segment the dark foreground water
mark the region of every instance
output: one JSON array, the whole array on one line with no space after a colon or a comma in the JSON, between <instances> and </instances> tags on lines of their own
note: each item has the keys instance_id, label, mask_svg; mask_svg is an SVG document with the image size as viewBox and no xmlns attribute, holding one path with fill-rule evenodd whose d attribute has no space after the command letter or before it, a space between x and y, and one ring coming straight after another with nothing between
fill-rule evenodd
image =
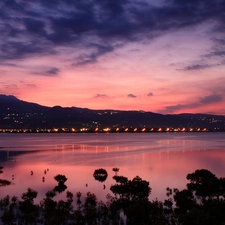
<instances>
[{"instance_id":1,"label":"dark foreground water","mask_svg":"<svg viewBox=\"0 0 225 225\"><path fill-rule=\"evenodd\" d=\"M29 187L38 191L38 200L42 199L47 191L52 189L56 186L56 182L53 177L58 174L64 174L68 179L66 183L68 190L74 193L81 191L85 196L88 191L94 192L99 199L105 200L105 196L110 192L109 187L116 182L112 178L115 174L112 170L113 167L118 167L119 171L118 175L122 175L132 179L137 175L150 182L152 193L149 199L157 199L163 200L166 196L166 187L177 188L184 188L186 184L186 175L198 169L208 169L219 177L225 177L225 133L130 133L108 134L104 133L100 134L2 134L0 136L0 166L4 167L0 179L6 179L12 181L13 185L0 187L0 199L8 194L19 196ZM108 176L107 180L103 183L96 181L93 177L93 170L103 168L107 170ZM57 198L63 198L66 193L61 193Z\"/></svg>"}]
</instances>

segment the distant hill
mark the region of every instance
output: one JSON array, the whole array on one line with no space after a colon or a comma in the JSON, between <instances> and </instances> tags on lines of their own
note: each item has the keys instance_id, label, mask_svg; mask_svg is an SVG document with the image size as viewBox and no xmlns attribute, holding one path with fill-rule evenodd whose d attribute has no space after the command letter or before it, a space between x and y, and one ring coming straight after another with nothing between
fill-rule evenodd
<instances>
[{"instance_id":1,"label":"distant hill","mask_svg":"<svg viewBox=\"0 0 225 225\"><path fill-rule=\"evenodd\" d=\"M137 111L107 110L93 110L85 108L71 107L62 107L60 106L48 107L20 100L14 96L0 95L0 129L17 129L21 128L33 129L42 128L44 129L56 127L63 128L79 128L86 127L92 129L97 127L101 128L110 127L118 127L141 128L145 127L152 128L166 127L181 128L185 127L188 128L195 128L220 129L224 129L225 120L225 116L202 114L187 114L165 115L151 112Z\"/></svg>"},{"instance_id":2,"label":"distant hill","mask_svg":"<svg viewBox=\"0 0 225 225\"><path fill-rule=\"evenodd\" d=\"M10 95L9 96L5 95L0 95L0 113L9 113L7 112L13 113L17 113L15 112L22 113L32 113L43 112L49 109L49 107L42 106L35 103L31 103L20 100L14 96Z\"/></svg>"}]
</instances>

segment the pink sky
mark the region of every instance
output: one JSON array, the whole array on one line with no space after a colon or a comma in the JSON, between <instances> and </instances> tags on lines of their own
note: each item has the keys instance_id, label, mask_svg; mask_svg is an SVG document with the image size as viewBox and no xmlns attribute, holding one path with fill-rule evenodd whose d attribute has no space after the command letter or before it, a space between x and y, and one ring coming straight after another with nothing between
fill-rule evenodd
<instances>
[{"instance_id":1,"label":"pink sky","mask_svg":"<svg viewBox=\"0 0 225 225\"><path fill-rule=\"evenodd\" d=\"M2 3L4 11L0 16L1 21L0 26L1 35L0 40L0 94L14 95L22 100L48 106L54 105L84 107L95 109L141 110L163 113L202 113L225 114L225 102L224 98L225 90L225 41L223 12L225 6L224 1L208 1L203 7L200 0L190 3L175 0L168 3L145 0L136 2L130 1L121 1L98 3L91 1L87 4L68 1L60 2L53 5L45 3L31 3L21 0L13 3L6 1Z\"/></svg>"}]
</instances>

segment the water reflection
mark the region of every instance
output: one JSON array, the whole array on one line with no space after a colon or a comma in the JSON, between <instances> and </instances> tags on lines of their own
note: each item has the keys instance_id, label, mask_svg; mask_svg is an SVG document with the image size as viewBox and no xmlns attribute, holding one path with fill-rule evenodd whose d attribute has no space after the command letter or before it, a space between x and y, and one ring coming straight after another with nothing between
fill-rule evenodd
<instances>
[{"instance_id":1,"label":"water reflection","mask_svg":"<svg viewBox=\"0 0 225 225\"><path fill-rule=\"evenodd\" d=\"M113 168L119 168L117 176L125 176L131 179L138 175L143 179L149 181L152 189L151 199L157 198L164 199L166 195L166 187L171 187L184 188L186 183L186 175L198 169L204 168L209 170L214 173L219 177L225 177L225 161L224 132L222 134L202 137L202 135L196 136L178 134L177 136L173 135L156 136L136 135L99 135L92 136L85 135L86 139L82 136L82 142L73 136L62 134L62 138L49 136L42 136L42 143L39 136L29 136L28 140L25 134L24 139L16 137L13 142L8 139L8 147L5 141L0 141L0 145L5 148L0 149L1 164L4 168L4 172L0 175L0 179L6 179L11 181L12 185L5 187L1 187L0 198L8 194L20 196L29 187L38 191L38 199L42 199L47 191L52 190L56 185L54 178L57 174L65 174L68 179L66 183L67 189L74 193L79 191L85 194L89 191L96 193L99 199L105 200L106 193L110 193L110 186L115 183ZM107 171L108 176L104 183L96 182L93 178L93 172L99 168L103 168ZM32 141L32 143L27 143L27 140Z\"/></svg>"}]
</instances>

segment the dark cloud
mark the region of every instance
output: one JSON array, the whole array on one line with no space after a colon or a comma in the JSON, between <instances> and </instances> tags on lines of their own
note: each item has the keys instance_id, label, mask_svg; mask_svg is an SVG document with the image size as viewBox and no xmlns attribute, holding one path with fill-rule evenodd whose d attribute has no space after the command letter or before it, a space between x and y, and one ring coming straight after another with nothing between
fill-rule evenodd
<instances>
[{"instance_id":1,"label":"dark cloud","mask_svg":"<svg viewBox=\"0 0 225 225\"><path fill-rule=\"evenodd\" d=\"M115 49L111 46L102 45L98 44L92 43L89 45L89 49L92 49L93 52L89 54L84 54L80 55L77 59L77 62L72 64L72 66L78 66L87 64L94 63L96 62L98 57L105 54L109 52L111 52Z\"/></svg>"},{"instance_id":2,"label":"dark cloud","mask_svg":"<svg viewBox=\"0 0 225 225\"><path fill-rule=\"evenodd\" d=\"M0 60L0 65L12 67L22 67L17 64L13 63L9 63L1 62Z\"/></svg>"},{"instance_id":3,"label":"dark cloud","mask_svg":"<svg viewBox=\"0 0 225 225\"><path fill-rule=\"evenodd\" d=\"M216 61L214 60L218 61L218 63L209 65L211 67L223 65L225 64L224 57L225 59L225 40L223 39L214 38L213 41L214 44L209 51L209 53L207 54L202 55L202 59L205 60Z\"/></svg>"},{"instance_id":4,"label":"dark cloud","mask_svg":"<svg viewBox=\"0 0 225 225\"><path fill-rule=\"evenodd\" d=\"M132 98L136 98L137 96L133 94L128 94L127 97Z\"/></svg>"},{"instance_id":5,"label":"dark cloud","mask_svg":"<svg viewBox=\"0 0 225 225\"><path fill-rule=\"evenodd\" d=\"M167 106L162 110L159 111L159 113L173 113L177 111L182 110L193 108L196 108L202 106L206 106L210 104L221 102L223 101L223 95L217 94L210 94L212 95L205 96L201 98L197 101L190 104L179 104L175 105Z\"/></svg>"},{"instance_id":6,"label":"dark cloud","mask_svg":"<svg viewBox=\"0 0 225 225\"><path fill-rule=\"evenodd\" d=\"M24 24L28 32L34 33L38 34L36 33L43 33L41 32L45 33L44 28L45 25L43 21L38 20L34 19L26 18L24 20Z\"/></svg>"},{"instance_id":7,"label":"dark cloud","mask_svg":"<svg viewBox=\"0 0 225 225\"><path fill-rule=\"evenodd\" d=\"M208 69L210 68L220 66L225 64L225 61L221 61L221 62L214 64L195 64L187 66L182 69L176 69L179 71L185 71L200 70Z\"/></svg>"},{"instance_id":8,"label":"dark cloud","mask_svg":"<svg viewBox=\"0 0 225 225\"><path fill-rule=\"evenodd\" d=\"M187 71L194 70L198 70L207 69L212 67L212 65L204 64L197 64L193 65L187 66L180 70Z\"/></svg>"},{"instance_id":9,"label":"dark cloud","mask_svg":"<svg viewBox=\"0 0 225 225\"><path fill-rule=\"evenodd\" d=\"M200 103L203 104L208 104L220 102L224 99L223 98L221 95L217 94L211 94L213 95L206 96L200 99Z\"/></svg>"},{"instance_id":10,"label":"dark cloud","mask_svg":"<svg viewBox=\"0 0 225 225\"><path fill-rule=\"evenodd\" d=\"M188 105L177 104L177 105L166 106L164 109L159 111L159 113L171 113L184 109L188 108Z\"/></svg>"},{"instance_id":11,"label":"dark cloud","mask_svg":"<svg viewBox=\"0 0 225 225\"><path fill-rule=\"evenodd\" d=\"M114 1L110 0L98 1L91 0L85 1L61 0L56 1L50 0L29 1L25 0L9 0L1 2L0 19L1 23L0 28L1 33L0 42L0 60L18 59L30 57L36 55L57 54L56 47L64 46L68 46L75 50L85 50L86 54L77 58L73 65L79 65L97 62L98 57L113 51L119 47L118 42L124 44L138 40L150 39L168 32L182 29L205 23L209 21L215 21L215 25L212 29L225 32L221 27L224 27L225 21L224 10L225 12L225 0L209 0L202 2L202 0L172 0L160 5L155 6L147 1L137 1L126 0ZM187 70L208 68L207 64L203 65L194 65L185 69ZM218 39L218 45L223 45L222 41ZM217 51L217 55L223 55L222 52ZM94 43L96 47L90 47Z\"/></svg>"},{"instance_id":12,"label":"dark cloud","mask_svg":"<svg viewBox=\"0 0 225 225\"><path fill-rule=\"evenodd\" d=\"M104 98L109 97L105 94L98 94L93 98Z\"/></svg>"},{"instance_id":13,"label":"dark cloud","mask_svg":"<svg viewBox=\"0 0 225 225\"><path fill-rule=\"evenodd\" d=\"M216 38L215 37L214 42L220 45L224 45L225 47L225 39Z\"/></svg>"},{"instance_id":14,"label":"dark cloud","mask_svg":"<svg viewBox=\"0 0 225 225\"><path fill-rule=\"evenodd\" d=\"M106 14L109 16L115 17L113 16L119 15L123 13L124 13L125 7L129 2L128 0L113 1L107 0L105 1L101 1L97 2L97 3L105 13Z\"/></svg>"},{"instance_id":15,"label":"dark cloud","mask_svg":"<svg viewBox=\"0 0 225 225\"><path fill-rule=\"evenodd\" d=\"M74 11L69 13L68 12L64 15L60 17L54 17L50 18L49 23L53 32L46 36L46 40L47 39L51 41L55 44L60 44L62 45L68 43L73 43L82 39L87 32L93 32L96 27L96 21L93 15L93 13L87 5L86 8L79 10L74 9ZM91 35L90 33L87 35Z\"/></svg>"},{"instance_id":16,"label":"dark cloud","mask_svg":"<svg viewBox=\"0 0 225 225\"><path fill-rule=\"evenodd\" d=\"M59 73L60 71L61 70L55 67L51 67L53 68L50 68L44 71L40 71L36 72L36 71L32 73L32 74L44 76L57 76Z\"/></svg>"},{"instance_id":17,"label":"dark cloud","mask_svg":"<svg viewBox=\"0 0 225 225\"><path fill-rule=\"evenodd\" d=\"M223 50L219 49L221 50L214 50L214 51L210 53L205 55L205 57L210 57L208 58L215 57L224 57L225 55L225 50Z\"/></svg>"},{"instance_id":18,"label":"dark cloud","mask_svg":"<svg viewBox=\"0 0 225 225\"><path fill-rule=\"evenodd\" d=\"M46 74L51 75L56 75L61 71L57 68L53 67L54 68L50 68L50 69L46 71Z\"/></svg>"},{"instance_id":19,"label":"dark cloud","mask_svg":"<svg viewBox=\"0 0 225 225\"><path fill-rule=\"evenodd\" d=\"M154 93L150 92L146 95L149 97L153 96L153 94Z\"/></svg>"},{"instance_id":20,"label":"dark cloud","mask_svg":"<svg viewBox=\"0 0 225 225\"><path fill-rule=\"evenodd\" d=\"M34 56L42 56L48 54L56 54L56 51L53 49L48 47L47 43L42 43L41 40L31 40L34 41L29 43L23 42L19 42L21 41L15 42L9 41L1 45L0 56L0 61L2 61L14 59L22 59Z\"/></svg>"}]
</instances>

